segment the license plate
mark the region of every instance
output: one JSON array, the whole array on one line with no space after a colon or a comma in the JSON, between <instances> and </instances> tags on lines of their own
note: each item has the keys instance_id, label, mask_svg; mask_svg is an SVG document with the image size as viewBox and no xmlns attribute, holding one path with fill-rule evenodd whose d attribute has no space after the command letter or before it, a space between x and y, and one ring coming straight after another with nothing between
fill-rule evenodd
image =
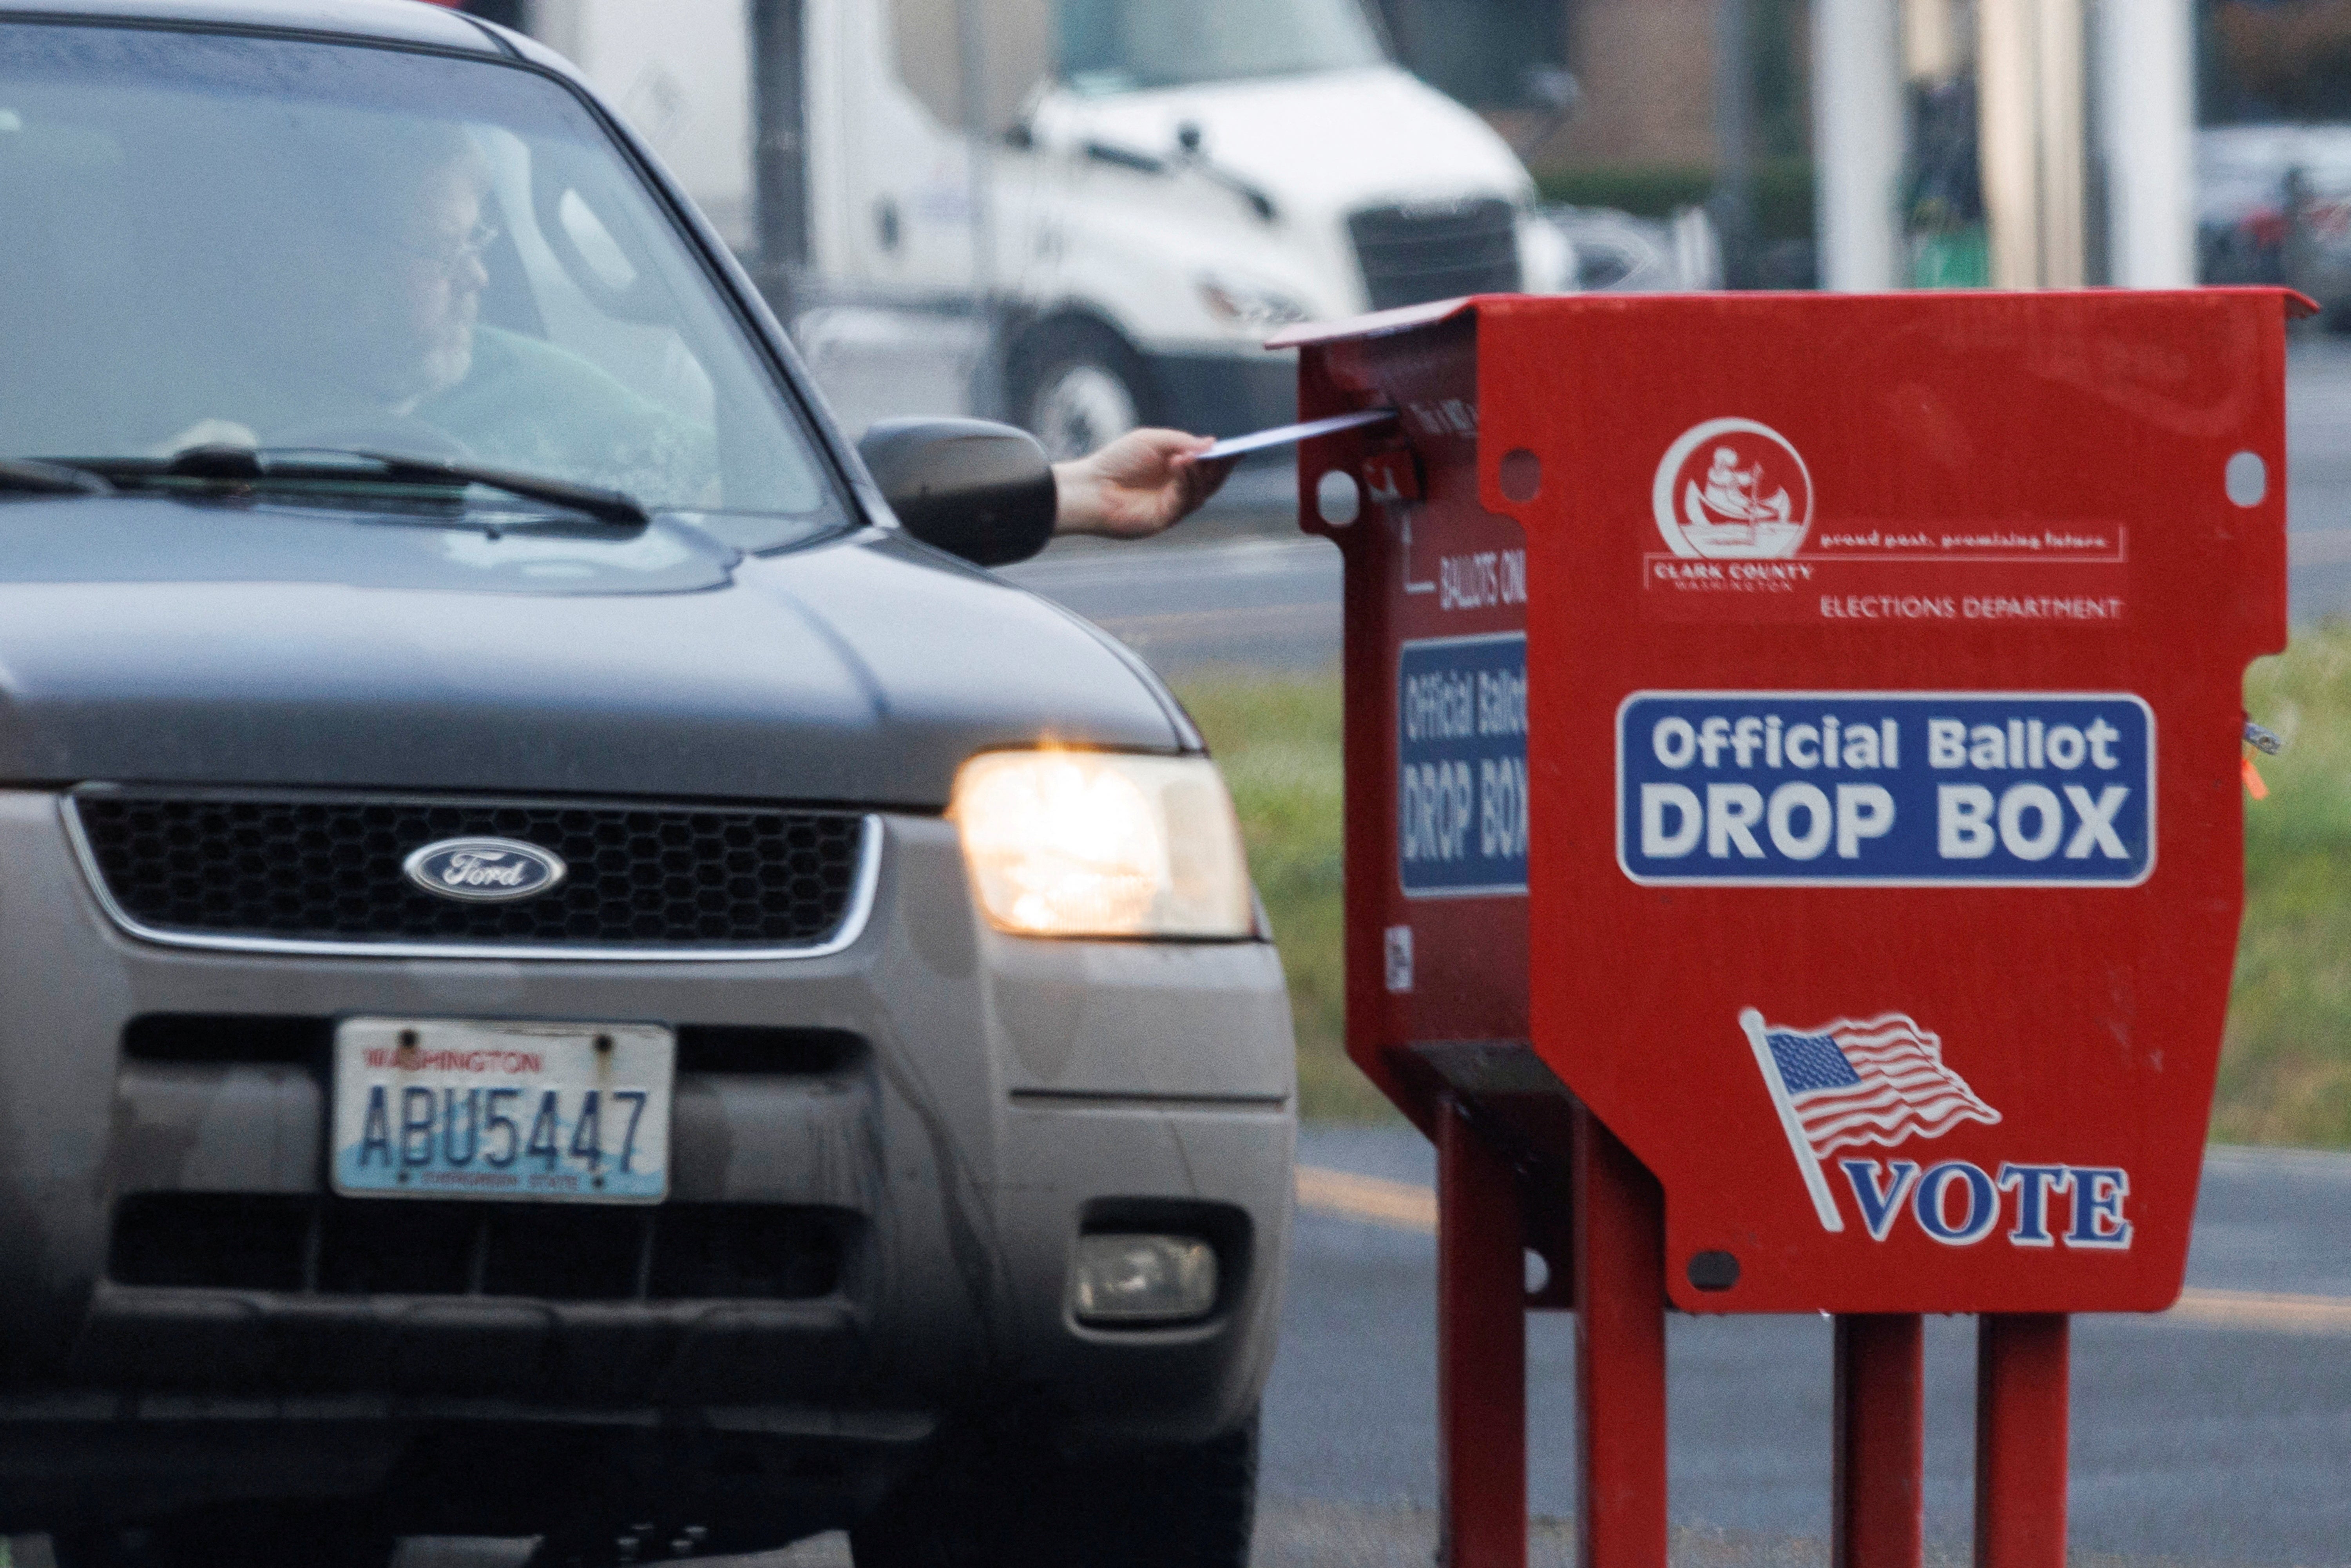
<instances>
[{"instance_id":1,"label":"license plate","mask_svg":"<svg viewBox=\"0 0 2351 1568\"><path fill-rule=\"evenodd\" d=\"M657 1202L665 1197L675 1040L670 1030L648 1025L507 1022L353 1017L339 1023L335 1040L331 1184L339 1195L607 1203Z\"/></svg>"}]
</instances>

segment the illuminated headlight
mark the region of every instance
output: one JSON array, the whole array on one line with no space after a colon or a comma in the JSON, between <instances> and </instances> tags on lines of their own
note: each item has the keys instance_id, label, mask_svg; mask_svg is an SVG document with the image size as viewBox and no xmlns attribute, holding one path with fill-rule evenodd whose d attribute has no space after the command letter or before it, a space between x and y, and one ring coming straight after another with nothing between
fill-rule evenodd
<instances>
[{"instance_id":1,"label":"illuminated headlight","mask_svg":"<svg viewBox=\"0 0 2351 1568\"><path fill-rule=\"evenodd\" d=\"M1306 320L1311 314L1303 305L1276 291L1209 274L1196 279L1199 297L1210 315L1220 322L1243 329L1266 331Z\"/></svg>"},{"instance_id":2,"label":"illuminated headlight","mask_svg":"<svg viewBox=\"0 0 2351 1568\"><path fill-rule=\"evenodd\" d=\"M953 808L977 899L990 921L1003 930L1031 936L1242 938L1254 934L1252 897L1237 820L1218 772L1207 758L1157 758L1071 750L985 753L966 763L956 780Z\"/></svg>"},{"instance_id":3,"label":"illuminated headlight","mask_svg":"<svg viewBox=\"0 0 2351 1568\"><path fill-rule=\"evenodd\" d=\"M1071 1273L1071 1310L1080 1322L1123 1323L1171 1322L1203 1317L1214 1307L1217 1288L1217 1266L1210 1245L1194 1238L1148 1234L1093 1234L1080 1237Z\"/></svg>"}]
</instances>

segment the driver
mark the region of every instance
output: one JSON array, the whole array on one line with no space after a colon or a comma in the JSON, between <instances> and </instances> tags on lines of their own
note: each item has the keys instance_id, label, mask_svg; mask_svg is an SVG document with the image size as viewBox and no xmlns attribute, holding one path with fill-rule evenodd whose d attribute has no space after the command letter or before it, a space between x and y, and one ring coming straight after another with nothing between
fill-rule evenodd
<instances>
[{"instance_id":1,"label":"driver","mask_svg":"<svg viewBox=\"0 0 2351 1568\"><path fill-rule=\"evenodd\" d=\"M333 167L340 188L313 252L278 268L273 314L283 325L272 359L239 403L247 419L204 418L172 438L167 452L203 444L382 450L414 456L460 456L513 470L591 480L670 506L716 503L717 465L715 433L637 392L590 361L537 337L482 322L482 302L491 277L485 256L500 236L486 210L492 180L487 162L462 130L408 123L371 145L310 149L311 168ZM1230 464L1195 461L1210 440L1165 429L1132 431L1087 458L1057 465L1058 532L1134 538L1160 533L1194 510L1220 485Z\"/></svg>"},{"instance_id":2,"label":"driver","mask_svg":"<svg viewBox=\"0 0 2351 1568\"><path fill-rule=\"evenodd\" d=\"M172 438L169 450L198 443L374 450L423 457L459 457L566 477L592 476L675 505L695 498L674 484L622 482L667 452L672 466L712 473L710 434L641 396L590 362L533 337L482 325L480 307L490 277L484 256L498 234L484 214L491 173L461 130L392 121L373 144L325 136L304 147L300 168L311 224L299 235L249 247L256 308L273 328L252 341L243 382L225 388L216 401L234 417L205 417Z\"/></svg>"},{"instance_id":3,"label":"driver","mask_svg":"<svg viewBox=\"0 0 2351 1568\"><path fill-rule=\"evenodd\" d=\"M269 444L386 449L417 456L464 456L499 467L601 483L667 506L715 503L718 468L714 432L633 390L593 362L538 337L484 323L481 306L491 277L485 256L500 236L487 212L490 167L459 128L391 125L381 145L340 148L319 161L341 173L352 201L329 203L339 220L322 242L329 253L323 299L313 297L307 340L286 345L301 361L288 383L305 388L307 407L269 437Z\"/></svg>"}]
</instances>

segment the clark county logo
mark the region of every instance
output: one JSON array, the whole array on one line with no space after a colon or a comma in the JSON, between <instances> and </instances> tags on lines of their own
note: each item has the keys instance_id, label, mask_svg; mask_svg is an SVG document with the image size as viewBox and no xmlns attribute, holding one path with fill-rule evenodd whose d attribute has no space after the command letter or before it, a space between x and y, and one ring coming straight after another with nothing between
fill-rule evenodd
<instances>
[{"instance_id":1,"label":"clark county logo","mask_svg":"<svg viewBox=\"0 0 2351 1568\"><path fill-rule=\"evenodd\" d=\"M1793 445L1771 428L1751 420L1721 417L1692 427L1673 443L1659 464L1653 486L1653 512L1666 542L1676 556L1719 559L1764 559L1792 555L1803 541L1813 517L1813 491L1808 471Z\"/></svg>"},{"instance_id":2,"label":"clark county logo","mask_svg":"<svg viewBox=\"0 0 2351 1568\"><path fill-rule=\"evenodd\" d=\"M1941 1040L1904 1013L1887 1013L1862 1020L1841 1019L1812 1030L1771 1024L1751 1007L1739 1016L1820 1221L1830 1233L1846 1229L1827 1171L1831 1151L1938 1138L1966 1123L1998 1125L2002 1118L1941 1060ZM2015 1247L2127 1249L2133 1228L2122 1212L2129 1191L2128 1171L2121 1168L2002 1162L1994 1172L1959 1158L1922 1166L1920 1161L1845 1157L1835 1162L1871 1240L1884 1243L1906 1210L1927 1239L1947 1246L1969 1247L1988 1238L2014 1204L2007 1241Z\"/></svg>"}]
</instances>

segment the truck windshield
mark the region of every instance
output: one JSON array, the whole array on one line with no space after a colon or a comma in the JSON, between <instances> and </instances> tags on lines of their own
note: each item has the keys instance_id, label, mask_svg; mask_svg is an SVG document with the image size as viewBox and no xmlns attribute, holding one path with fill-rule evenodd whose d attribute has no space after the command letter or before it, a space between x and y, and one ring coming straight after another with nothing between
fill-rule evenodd
<instances>
[{"instance_id":1,"label":"truck windshield","mask_svg":"<svg viewBox=\"0 0 2351 1568\"><path fill-rule=\"evenodd\" d=\"M771 371L666 213L592 116L558 82L507 65L372 47L157 30L0 23L0 459L151 458L201 444L369 451L487 465L623 491L647 507L768 516L823 508L830 487Z\"/></svg>"},{"instance_id":2,"label":"truck windshield","mask_svg":"<svg viewBox=\"0 0 2351 1568\"><path fill-rule=\"evenodd\" d=\"M1375 65L1385 57L1377 37L1355 0L1057 0L1056 23L1061 77L1079 92L1102 94L1235 79L1330 71Z\"/></svg>"}]
</instances>

